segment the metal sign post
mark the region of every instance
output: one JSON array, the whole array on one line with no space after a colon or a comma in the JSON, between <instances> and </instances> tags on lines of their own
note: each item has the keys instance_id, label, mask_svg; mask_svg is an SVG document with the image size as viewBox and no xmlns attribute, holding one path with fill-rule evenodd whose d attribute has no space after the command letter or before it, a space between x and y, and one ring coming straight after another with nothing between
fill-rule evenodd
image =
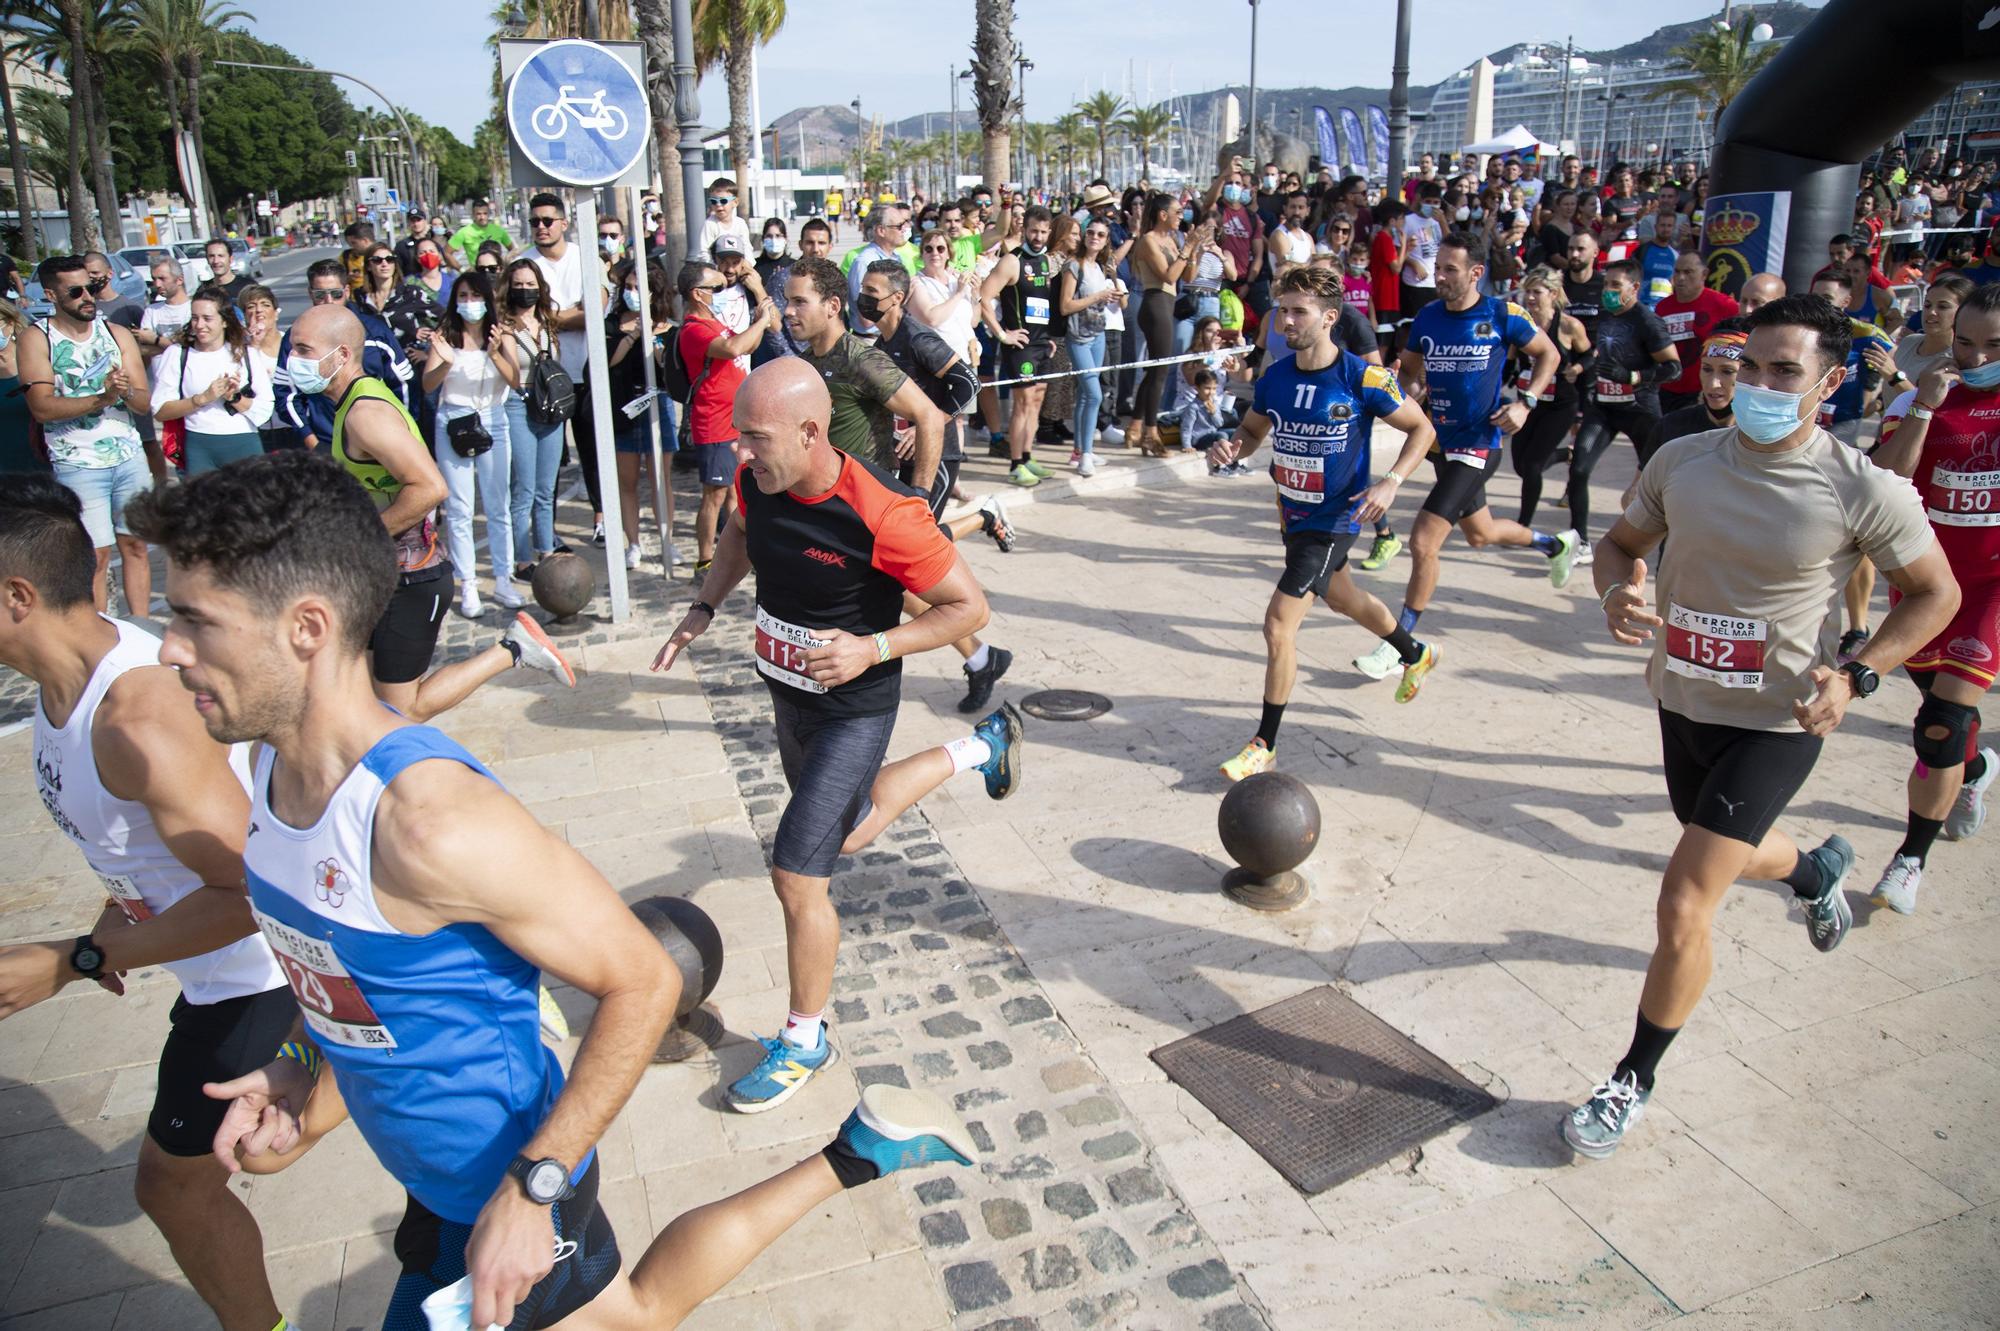
<instances>
[{"instance_id":1,"label":"metal sign post","mask_svg":"<svg viewBox=\"0 0 2000 1331\"><path fill-rule=\"evenodd\" d=\"M560 184L577 188L577 217L590 401L606 527L607 579L614 623L628 619L630 612L616 465L614 418L609 390L601 261L596 248L596 186L642 184L651 122L644 82L643 52L638 43L607 44L567 39L544 42L503 40L500 45L505 108L511 141L511 184L520 188Z\"/></svg>"},{"instance_id":2,"label":"metal sign post","mask_svg":"<svg viewBox=\"0 0 2000 1331\"><path fill-rule=\"evenodd\" d=\"M672 518L670 478L665 468L656 368L648 338L648 354L643 366L644 382L649 396L647 404L656 522L661 542L661 561L664 580L671 582L673 577L672 552ZM650 330L652 299L648 261L643 236L635 230L631 239L638 243L633 258L643 318ZM640 188L635 186L629 190L629 207L634 218L642 218ZM665 355L678 356L677 340L664 348Z\"/></svg>"}]
</instances>

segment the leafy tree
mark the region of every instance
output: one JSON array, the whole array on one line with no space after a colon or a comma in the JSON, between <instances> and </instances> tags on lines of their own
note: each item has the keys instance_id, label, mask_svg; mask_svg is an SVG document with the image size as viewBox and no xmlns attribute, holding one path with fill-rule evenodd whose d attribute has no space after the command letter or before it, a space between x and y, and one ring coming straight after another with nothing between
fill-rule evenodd
<instances>
[{"instance_id":1,"label":"leafy tree","mask_svg":"<svg viewBox=\"0 0 2000 1331\"><path fill-rule=\"evenodd\" d=\"M1778 43L1766 43L1761 50L1752 51L1752 33L1757 21L1753 10L1736 13L1733 27L1713 26L1701 30L1671 53L1690 67L1690 76L1654 87L1647 95L1653 98L1691 96L1717 125L1724 110L1777 53Z\"/></svg>"},{"instance_id":2,"label":"leafy tree","mask_svg":"<svg viewBox=\"0 0 2000 1331\"><path fill-rule=\"evenodd\" d=\"M1134 107L1123 116L1118 126L1138 147L1140 159L1140 175L1142 179L1149 175L1149 147L1165 138L1171 126L1172 111L1166 104L1160 104L1150 107Z\"/></svg>"},{"instance_id":3,"label":"leafy tree","mask_svg":"<svg viewBox=\"0 0 2000 1331\"><path fill-rule=\"evenodd\" d=\"M1113 130L1120 128L1120 115L1127 108L1123 98L1105 89L1078 104L1076 109L1090 125L1098 150L1098 175L1108 177L1108 153L1109 139Z\"/></svg>"}]
</instances>

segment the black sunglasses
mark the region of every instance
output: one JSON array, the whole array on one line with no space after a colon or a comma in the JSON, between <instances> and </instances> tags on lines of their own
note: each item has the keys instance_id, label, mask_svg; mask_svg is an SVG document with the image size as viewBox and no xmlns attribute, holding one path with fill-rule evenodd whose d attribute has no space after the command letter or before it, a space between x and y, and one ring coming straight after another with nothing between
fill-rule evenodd
<instances>
[{"instance_id":1,"label":"black sunglasses","mask_svg":"<svg viewBox=\"0 0 2000 1331\"><path fill-rule=\"evenodd\" d=\"M380 255L378 256L370 256L368 262L376 264L392 264L396 262L394 255Z\"/></svg>"},{"instance_id":2,"label":"black sunglasses","mask_svg":"<svg viewBox=\"0 0 2000 1331\"><path fill-rule=\"evenodd\" d=\"M310 292L310 300L314 305L344 301L346 292L343 287L333 289L315 289Z\"/></svg>"},{"instance_id":3,"label":"black sunglasses","mask_svg":"<svg viewBox=\"0 0 2000 1331\"><path fill-rule=\"evenodd\" d=\"M69 299L75 299L84 295L91 289L84 285L67 287L63 289L63 295Z\"/></svg>"},{"instance_id":4,"label":"black sunglasses","mask_svg":"<svg viewBox=\"0 0 2000 1331\"><path fill-rule=\"evenodd\" d=\"M705 291L712 293L721 291L727 289L729 284L725 283L718 283L716 284L698 284L693 290Z\"/></svg>"},{"instance_id":5,"label":"black sunglasses","mask_svg":"<svg viewBox=\"0 0 2000 1331\"><path fill-rule=\"evenodd\" d=\"M537 227L560 225L563 219L559 217L549 217L531 216L529 225Z\"/></svg>"},{"instance_id":6,"label":"black sunglasses","mask_svg":"<svg viewBox=\"0 0 2000 1331\"><path fill-rule=\"evenodd\" d=\"M490 274L498 273L501 270L499 264L475 264L475 270L481 273Z\"/></svg>"}]
</instances>

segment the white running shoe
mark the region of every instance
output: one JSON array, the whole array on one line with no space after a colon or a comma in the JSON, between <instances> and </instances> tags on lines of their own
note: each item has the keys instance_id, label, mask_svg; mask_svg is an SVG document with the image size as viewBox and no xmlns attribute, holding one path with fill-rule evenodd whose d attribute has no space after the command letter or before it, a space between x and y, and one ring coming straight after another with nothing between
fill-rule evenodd
<instances>
[{"instance_id":1,"label":"white running shoe","mask_svg":"<svg viewBox=\"0 0 2000 1331\"><path fill-rule=\"evenodd\" d=\"M475 587L468 583L462 590L458 605L458 611L464 618L475 619L483 616L485 609Z\"/></svg>"},{"instance_id":2,"label":"white running shoe","mask_svg":"<svg viewBox=\"0 0 2000 1331\"><path fill-rule=\"evenodd\" d=\"M1871 901L1904 915L1913 914L1923 871L1923 864L1913 856L1895 854L1870 896Z\"/></svg>"},{"instance_id":3,"label":"white running shoe","mask_svg":"<svg viewBox=\"0 0 2000 1331\"><path fill-rule=\"evenodd\" d=\"M509 583L505 577L496 579L493 597L494 602L504 610L521 610L527 602Z\"/></svg>"},{"instance_id":4,"label":"white running shoe","mask_svg":"<svg viewBox=\"0 0 2000 1331\"><path fill-rule=\"evenodd\" d=\"M2000 773L2000 755L1991 748L1982 748L1981 753L1985 765L1981 777L1975 782L1964 783L1944 821L1942 835L1949 840L1961 840L1971 837L1981 828L1985 815L1985 795Z\"/></svg>"},{"instance_id":5,"label":"white running shoe","mask_svg":"<svg viewBox=\"0 0 2000 1331\"><path fill-rule=\"evenodd\" d=\"M1082 454L1077 466L1077 472L1080 477L1090 477L1095 475L1098 469L1095 454Z\"/></svg>"},{"instance_id":6,"label":"white running shoe","mask_svg":"<svg viewBox=\"0 0 2000 1331\"><path fill-rule=\"evenodd\" d=\"M1125 441L1125 436L1122 430L1115 426L1108 426L1098 431L1098 438L1105 442L1114 446L1122 446Z\"/></svg>"},{"instance_id":7,"label":"white running shoe","mask_svg":"<svg viewBox=\"0 0 2000 1331\"><path fill-rule=\"evenodd\" d=\"M639 568L642 560L642 548L638 542L633 542L627 546L625 553L625 559L627 570L635 570Z\"/></svg>"},{"instance_id":8,"label":"white running shoe","mask_svg":"<svg viewBox=\"0 0 2000 1331\"><path fill-rule=\"evenodd\" d=\"M514 644L519 652L517 664L522 667L537 669L556 676L573 688L575 684L574 671L538 622L525 612L519 612L504 636L505 641Z\"/></svg>"},{"instance_id":9,"label":"white running shoe","mask_svg":"<svg viewBox=\"0 0 2000 1331\"><path fill-rule=\"evenodd\" d=\"M1353 659L1355 669L1370 679L1381 680L1402 669L1403 662L1397 649L1384 639L1371 652Z\"/></svg>"}]
</instances>

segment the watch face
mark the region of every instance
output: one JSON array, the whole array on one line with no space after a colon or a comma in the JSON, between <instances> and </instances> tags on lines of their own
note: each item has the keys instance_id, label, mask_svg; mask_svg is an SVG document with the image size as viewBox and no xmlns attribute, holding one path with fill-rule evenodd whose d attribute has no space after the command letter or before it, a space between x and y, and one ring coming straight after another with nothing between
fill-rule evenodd
<instances>
[{"instance_id":1,"label":"watch face","mask_svg":"<svg viewBox=\"0 0 2000 1331\"><path fill-rule=\"evenodd\" d=\"M529 1169L527 1179L528 1191L531 1197L537 1200L553 1201L562 1194L567 1178L566 1171L560 1163L553 1161L541 1161Z\"/></svg>"},{"instance_id":2,"label":"watch face","mask_svg":"<svg viewBox=\"0 0 2000 1331\"><path fill-rule=\"evenodd\" d=\"M80 972L87 973L100 969L103 959L101 951L92 947L84 947L77 950L73 957L73 966Z\"/></svg>"}]
</instances>

